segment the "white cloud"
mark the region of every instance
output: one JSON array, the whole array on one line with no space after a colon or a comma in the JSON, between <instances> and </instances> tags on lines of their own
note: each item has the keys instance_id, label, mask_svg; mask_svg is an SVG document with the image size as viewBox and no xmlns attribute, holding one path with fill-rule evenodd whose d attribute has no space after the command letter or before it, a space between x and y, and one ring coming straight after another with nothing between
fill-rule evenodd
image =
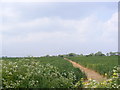
<instances>
[{"instance_id":1,"label":"white cloud","mask_svg":"<svg viewBox=\"0 0 120 90\"><path fill-rule=\"evenodd\" d=\"M68 35L60 32L47 33L49 32L40 32L38 33L29 33L24 36L19 36L19 35L15 37L11 37L11 38L7 36L4 36L4 39L9 41L9 44L11 42L15 43L19 43L32 42L39 42L44 41L48 39L60 38L61 36L62 38Z\"/></svg>"},{"instance_id":2,"label":"white cloud","mask_svg":"<svg viewBox=\"0 0 120 90\"><path fill-rule=\"evenodd\" d=\"M112 16L107 22L103 23L103 28L104 30L102 35L100 39L105 42L107 43L110 42L117 42L118 40L118 13L114 13Z\"/></svg>"},{"instance_id":3,"label":"white cloud","mask_svg":"<svg viewBox=\"0 0 120 90\"><path fill-rule=\"evenodd\" d=\"M48 40L46 41L53 40L60 41L62 37L63 41L64 42L71 41L83 43L84 42L94 41L103 42L114 42L116 38L117 32L117 13L116 13L112 15L112 16L108 21L104 22L103 22L98 19L94 15L84 18L81 20L67 20L57 17L48 17L40 18L27 22L16 23L16 24L6 26L2 27L4 28L4 33L8 33L8 32L12 34L12 36L8 35L3 35L6 41L13 43L11 42L34 42L43 41Z\"/></svg>"},{"instance_id":4,"label":"white cloud","mask_svg":"<svg viewBox=\"0 0 120 90\"><path fill-rule=\"evenodd\" d=\"M108 31L109 31L113 32L111 31L115 32L118 31L118 13L114 13L111 18L112 19L110 19L106 22L104 23L106 24L104 24L107 29L108 27Z\"/></svg>"},{"instance_id":5,"label":"white cloud","mask_svg":"<svg viewBox=\"0 0 120 90\"><path fill-rule=\"evenodd\" d=\"M28 22L23 22L8 24L9 25L4 24L3 27L4 32L15 32L12 30L18 31L16 32L21 32L18 30L20 27L22 32L22 30L25 31L30 31L35 32L35 31L37 29L34 28L38 28L38 31L41 31L41 27L44 31L44 32L48 31L47 32L51 31L52 28L52 31L62 31L67 32L65 31L71 32L69 31L75 32L77 31L81 33L88 31L88 28L91 24L92 23L94 22L94 18L93 16L91 17L92 16L85 18L81 20L67 20L57 17L50 17L38 18ZM48 27L46 31L45 30L46 27ZM32 30L31 29L32 27ZM33 29L35 29L35 30L34 30Z\"/></svg>"},{"instance_id":6,"label":"white cloud","mask_svg":"<svg viewBox=\"0 0 120 90\"><path fill-rule=\"evenodd\" d=\"M16 18L20 17L20 12L16 11L14 8L10 7L2 7L0 10L0 16L7 18Z\"/></svg>"},{"instance_id":7,"label":"white cloud","mask_svg":"<svg viewBox=\"0 0 120 90\"><path fill-rule=\"evenodd\" d=\"M55 51L58 52L65 52L67 53L72 51L70 50L76 51L74 50L78 51L80 50L84 52L85 50L86 52L93 49L94 51L97 50L106 50L106 51L110 49L111 50L115 50L117 47L117 39L118 29L117 22L118 18L117 17L117 13L114 13L109 20L105 21L101 21L100 19L93 15L90 16L82 19L63 19L59 17L47 17L34 19L30 21L26 22L23 22L11 23L7 25L6 24L2 27L4 28L3 35L3 42L4 48L7 48L8 50L9 51L15 48L16 49L17 49L16 52L19 51L22 53L23 51L28 53L31 51L37 52L34 50L43 50L40 52L45 52L43 53L47 54L46 52L50 51L49 52L48 54L52 52L52 51L59 50L59 48L63 48L59 51ZM21 49L18 48L19 46Z\"/></svg>"},{"instance_id":8,"label":"white cloud","mask_svg":"<svg viewBox=\"0 0 120 90\"><path fill-rule=\"evenodd\" d=\"M1 19L0 26L0 32L5 31L10 31L10 28L11 30L14 26L16 22L18 22L21 16L21 13L14 8L10 7L3 7L1 8L0 9L0 19L1 17L0 21Z\"/></svg>"},{"instance_id":9,"label":"white cloud","mask_svg":"<svg viewBox=\"0 0 120 90\"><path fill-rule=\"evenodd\" d=\"M7 35L9 36L5 35L3 36L7 38L5 40L10 42L14 41L13 42L17 41L15 42L33 42L48 39L49 41L49 38L53 39L55 38L59 40L57 41L61 40L62 37L63 39L63 40L70 41L70 40L80 42L85 42L87 37L86 38L86 34L89 30L89 27L92 27L89 25L91 25L90 23L94 21L93 18L94 17L89 16L91 17L88 17L82 20L65 20L58 17L51 17L39 18L28 22L24 22L13 24L14 25L3 26L4 31L2 32L7 33L13 33L13 36ZM16 35L14 34L15 32L19 34ZM65 37L67 39L64 39ZM22 34L25 33L24 35Z\"/></svg>"},{"instance_id":10,"label":"white cloud","mask_svg":"<svg viewBox=\"0 0 120 90\"><path fill-rule=\"evenodd\" d=\"M55 51L58 52L59 48L63 48L59 51L62 52L70 52L74 51L81 52L81 51L86 52L92 52L92 48L95 52L96 51L100 49L101 50L111 51L116 49L117 48L116 46L118 42L117 38L118 30L118 25L117 27L118 22L118 18L117 13L114 13L109 20L105 21L100 20L100 19L98 14L98 17L94 15L88 16L81 19L66 19L61 17L55 16L57 17L40 17L35 19L33 15L25 19L24 18L26 17L23 10L18 8L14 8L6 6L6 7L2 8L5 10L0 10L0 17L3 16L5 20L3 25L0 24L0 33L2 29L3 50L6 54L9 53L9 55L15 54L20 51L20 52L25 54L31 51L32 55L34 50L34 53L37 53L36 50L38 50L38 54L38 56L40 51L46 54L45 51L51 53L51 51ZM106 18L106 15L105 17L101 16L101 17ZM26 14L29 15L29 14L30 13ZM1 40L1 35L0 38Z\"/></svg>"}]
</instances>

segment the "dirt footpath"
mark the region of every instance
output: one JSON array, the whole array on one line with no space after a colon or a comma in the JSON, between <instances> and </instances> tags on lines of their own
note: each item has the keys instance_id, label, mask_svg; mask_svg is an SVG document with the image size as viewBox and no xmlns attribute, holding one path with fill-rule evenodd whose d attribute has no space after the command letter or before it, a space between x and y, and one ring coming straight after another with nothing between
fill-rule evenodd
<instances>
[{"instance_id":1,"label":"dirt footpath","mask_svg":"<svg viewBox=\"0 0 120 90\"><path fill-rule=\"evenodd\" d=\"M88 79L92 79L98 81L102 81L106 79L106 78L101 75L93 70L89 69L90 68L85 68L85 67L69 59L65 58L63 58L73 64L73 66L78 68L83 72L86 74L87 78Z\"/></svg>"}]
</instances>

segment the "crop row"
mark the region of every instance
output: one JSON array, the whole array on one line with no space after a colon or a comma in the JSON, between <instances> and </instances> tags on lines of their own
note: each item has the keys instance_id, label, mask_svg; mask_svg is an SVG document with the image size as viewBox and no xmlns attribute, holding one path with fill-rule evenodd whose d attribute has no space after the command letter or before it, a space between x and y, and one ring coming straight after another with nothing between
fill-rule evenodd
<instances>
[{"instance_id":1,"label":"crop row","mask_svg":"<svg viewBox=\"0 0 120 90\"><path fill-rule=\"evenodd\" d=\"M39 58L6 58L2 60L2 83L3 83L2 87L5 88L70 88L74 87L75 83L79 81L80 79L84 77L85 79L85 75L78 69L73 67L70 63L59 57L43 57ZM82 84L80 84L79 87L82 87Z\"/></svg>"},{"instance_id":2,"label":"crop row","mask_svg":"<svg viewBox=\"0 0 120 90\"><path fill-rule=\"evenodd\" d=\"M92 56L88 57L82 56L84 57L70 57L68 58L88 68L90 68L98 72L103 75L107 75L109 78L111 76L113 68L118 65L118 56Z\"/></svg>"}]
</instances>

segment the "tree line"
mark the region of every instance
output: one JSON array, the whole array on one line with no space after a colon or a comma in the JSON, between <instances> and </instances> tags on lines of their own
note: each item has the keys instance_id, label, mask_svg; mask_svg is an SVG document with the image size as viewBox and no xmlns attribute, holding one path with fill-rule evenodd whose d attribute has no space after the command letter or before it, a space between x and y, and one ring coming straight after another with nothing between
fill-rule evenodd
<instances>
[{"instance_id":1,"label":"tree line","mask_svg":"<svg viewBox=\"0 0 120 90\"><path fill-rule=\"evenodd\" d=\"M88 55L81 54L71 53L65 54L61 54L57 55L59 57L71 57L84 56L88 57L91 56L120 56L120 52L110 52L105 54L100 51L99 51L95 53L86 54ZM18 57L20 58L30 58L35 56L27 56L25 57ZM40 57L51 57L51 55L46 55L44 56L37 56ZM4 56L1 57L4 58L8 58L10 57ZM52 57L54 57L53 54ZM13 57L16 58L17 58L17 57ZM56 58L56 54L55 56ZM37 57L36 56L36 58L37 58Z\"/></svg>"},{"instance_id":2,"label":"tree line","mask_svg":"<svg viewBox=\"0 0 120 90\"><path fill-rule=\"evenodd\" d=\"M57 55L60 57L64 57L68 56L72 57L79 56L87 56L85 57L92 56L120 56L120 52L110 52L105 54L100 51L99 51L95 53L91 53L87 55L79 54L71 53L63 55Z\"/></svg>"}]
</instances>

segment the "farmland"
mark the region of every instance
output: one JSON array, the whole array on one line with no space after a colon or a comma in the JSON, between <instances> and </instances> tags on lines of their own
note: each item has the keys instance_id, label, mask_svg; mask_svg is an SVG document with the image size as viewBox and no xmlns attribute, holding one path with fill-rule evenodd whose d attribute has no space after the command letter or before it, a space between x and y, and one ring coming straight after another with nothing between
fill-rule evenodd
<instances>
[{"instance_id":1,"label":"farmland","mask_svg":"<svg viewBox=\"0 0 120 90\"><path fill-rule=\"evenodd\" d=\"M86 80L87 77L86 76L80 69L73 67L73 65L62 57L56 56L52 56L48 57L32 57L14 58L2 58L2 88L118 88L119 86L117 82L118 82L119 70L117 69L120 69L118 66L117 68L118 62L118 57L116 56L92 56L88 57L84 56L68 57L69 56L65 57L68 58L88 68L90 68L98 72L103 75L106 73L108 74L108 80L102 82L98 82L90 80L89 79L87 83L83 81Z\"/></svg>"},{"instance_id":2,"label":"farmland","mask_svg":"<svg viewBox=\"0 0 120 90\"><path fill-rule=\"evenodd\" d=\"M48 57L34 58L30 57L32 58L4 58L2 62L2 67L3 73L2 71L3 81L3 88L73 88L75 83L81 79L79 78L85 78L85 75L78 69L73 67L72 64L66 61L62 58L58 57ZM79 87L82 87L82 84L80 84Z\"/></svg>"},{"instance_id":3,"label":"farmland","mask_svg":"<svg viewBox=\"0 0 120 90\"><path fill-rule=\"evenodd\" d=\"M86 57L82 56L84 57L70 57L68 58L86 67L94 70L98 72L103 75L105 75L106 74L109 78L111 76L113 68L114 67L118 65L118 56L94 56Z\"/></svg>"}]
</instances>

